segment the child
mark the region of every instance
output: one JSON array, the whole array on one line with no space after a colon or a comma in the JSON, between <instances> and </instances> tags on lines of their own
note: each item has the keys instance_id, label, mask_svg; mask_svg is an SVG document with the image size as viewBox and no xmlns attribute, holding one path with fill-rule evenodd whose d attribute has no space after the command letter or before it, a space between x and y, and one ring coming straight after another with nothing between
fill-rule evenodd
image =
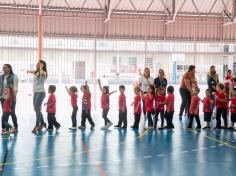
<instances>
[{"instance_id":1,"label":"child","mask_svg":"<svg viewBox=\"0 0 236 176\"><path fill-rule=\"evenodd\" d=\"M167 91L167 95L165 105L166 103L166 109L165 116L167 124L164 128L166 129L170 129L174 128L173 122L171 121L173 121L174 109L174 104L175 98L173 92L174 94L174 87L172 86L168 86Z\"/></svg>"},{"instance_id":2,"label":"child","mask_svg":"<svg viewBox=\"0 0 236 176\"><path fill-rule=\"evenodd\" d=\"M236 89L235 87L232 91L232 96L230 108L231 116L231 125L230 129L234 129L234 124L236 121Z\"/></svg>"},{"instance_id":3,"label":"child","mask_svg":"<svg viewBox=\"0 0 236 176\"><path fill-rule=\"evenodd\" d=\"M153 128L153 124L152 115L154 112L154 108L153 106L155 98L155 89L153 85L149 85L148 90L148 91L144 96L142 93L142 98L144 99L145 107L145 111L147 112L148 126L146 129L151 129Z\"/></svg>"},{"instance_id":4,"label":"child","mask_svg":"<svg viewBox=\"0 0 236 176\"><path fill-rule=\"evenodd\" d=\"M210 89L206 89L205 93L205 97L202 102L203 104L204 120L207 123L205 127L202 128L205 129L210 129L211 116L212 116L213 111L212 107L214 103L213 99L212 98L212 94Z\"/></svg>"},{"instance_id":5,"label":"child","mask_svg":"<svg viewBox=\"0 0 236 176\"><path fill-rule=\"evenodd\" d=\"M127 110L126 101L126 97L124 93L125 91L125 87L124 85L120 85L119 88L120 93L119 100L118 105L119 103L119 120L117 125L113 127L118 128L127 128ZM123 122L123 127L122 125Z\"/></svg>"},{"instance_id":6,"label":"child","mask_svg":"<svg viewBox=\"0 0 236 176\"><path fill-rule=\"evenodd\" d=\"M159 88L158 87L157 92L155 99L155 103L156 107L155 117L154 128L158 127L157 126L157 124L159 113L161 117L161 128L165 127L164 126L164 114L165 108L164 106L166 97L165 96L165 89L161 88Z\"/></svg>"},{"instance_id":7,"label":"child","mask_svg":"<svg viewBox=\"0 0 236 176\"><path fill-rule=\"evenodd\" d=\"M139 87L135 87L134 89L134 93L135 93L133 104L132 102L131 106L134 106L134 122L133 126L130 127L134 129L135 129L139 128L139 124L142 110L141 106L141 102L140 91L141 91Z\"/></svg>"},{"instance_id":8,"label":"child","mask_svg":"<svg viewBox=\"0 0 236 176\"><path fill-rule=\"evenodd\" d=\"M86 120L87 118L91 126L91 129L94 129L95 125L91 117L91 94L89 88L87 84L87 80L85 83L86 84L81 87L81 91L83 92L82 103L82 111L81 118L82 118L81 122L81 126L77 127L80 129L85 129L86 127Z\"/></svg>"},{"instance_id":9,"label":"child","mask_svg":"<svg viewBox=\"0 0 236 176\"><path fill-rule=\"evenodd\" d=\"M100 90L102 94L101 99L101 107L103 111L102 112L102 117L104 118L105 124L102 128L101 126L101 130L103 130L107 129L112 126L113 123L107 118L107 117L109 110L109 99L110 95L116 92L117 91L115 91L109 93L109 87L107 86L103 86L102 88L100 79L98 79L98 82Z\"/></svg>"},{"instance_id":10,"label":"child","mask_svg":"<svg viewBox=\"0 0 236 176\"><path fill-rule=\"evenodd\" d=\"M190 109L189 111L190 115L190 119L189 123L188 128L192 128L193 119L195 118L196 122L197 122L197 126L196 129L201 129L201 125L199 117L199 108L201 99L200 99L198 95L200 91L200 89L196 87L194 87L193 90L193 94L191 100Z\"/></svg>"},{"instance_id":11,"label":"child","mask_svg":"<svg viewBox=\"0 0 236 176\"><path fill-rule=\"evenodd\" d=\"M3 135L7 135L11 133L10 132L12 127L13 126L8 123L9 117L11 115L12 109L13 93L12 88L10 87L5 87L4 91L5 97L4 104L3 102L3 107L2 124L2 133Z\"/></svg>"},{"instance_id":12,"label":"child","mask_svg":"<svg viewBox=\"0 0 236 176\"><path fill-rule=\"evenodd\" d=\"M220 84L218 84L216 88L217 88L217 92L215 93L214 94L215 98L216 112L216 123L217 121L215 129L221 129L221 116L223 117L224 123L224 128L227 128L227 116L228 102L227 97L224 91L224 86L221 82Z\"/></svg>"},{"instance_id":13,"label":"child","mask_svg":"<svg viewBox=\"0 0 236 176\"><path fill-rule=\"evenodd\" d=\"M54 85L49 85L48 92L51 95L49 95L47 103L43 104L48 106L46 111L48 114L47 119L48 117L48 128L46 130L48 131L53 130L53 126L55 126L56 130L60 130L59 129L61 126L57 121L55 117L56 109L56 98L54 93L56 90L56 86Z\"/></svg>"},{"instance_id":14,"label":"child","mask_svg":"<svg viewBox=\"0 0 236 176\"><path fill-rule=\"evenodd\" d=\"M78 95L77 94L78 90L77 87L73 86L72 85L69 89L66 87L65 87L67 91L71 98L71 104L73 109L71 117L72 123L72 127L68 128L71 130L76 130L77 128L77 122L76 118L78 109L77 102Z\"/></svg>"}]
</instances>

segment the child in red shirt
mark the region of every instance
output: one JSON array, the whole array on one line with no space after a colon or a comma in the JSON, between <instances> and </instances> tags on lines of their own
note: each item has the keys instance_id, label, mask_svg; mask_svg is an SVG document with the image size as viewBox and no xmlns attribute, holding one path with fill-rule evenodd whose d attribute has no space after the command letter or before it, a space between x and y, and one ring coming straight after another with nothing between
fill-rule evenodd
<instances>
[{"instance_id":1,"label":"child in red shirt","mask_svg":"<svg viewBox=\"0 0 236 176\"><path fill-rule=\"evenodd\" d=\"M236 89L235 87L232 91L232 95L230 108L231 116L231 125L230 129L234 129L234 124L236 121Z\"/></svg>"},{"instance_id":2,"label":"child in red shirt","mask_svg":"<svg viewBox=\"0 0 236 176\"><path fill-rule=\"evenodd\" d=\"M197 126L196 129L201 129L201 125L199 115L199 108L201 99L200 99L198 95L200 91L200 89L196 87L194 87L193 90L193 95L191 99L190 109L189 111L190 115L190 119L189 123L188 128L192 128L193 119L195 118L196 122L197 122Z\"/></svg>"},{"instance_id":3,"label":"child in red shirt","mask_svg":"<svg viewBox=\"0 0 236 176\"><path fill-rule=\"evenodd\" d=\"M102 112L102 117L104 118L105 124L102 128L101 126L101 130L103 130L107 129L112 126L113 123L107 118L107 117L109 110L109 99L110 95L116 92L117 91L109 92L109 87L107 86L103 86L102 88L100 79L98 79L98 82L100 90L102 94L101 99L101 107L103 111Z\"/></svg>"},{"instance_id":4,"label":"child in red shirt","mask_svg":"<svg viewBox=\"0 0 236 176\"><path fill-rule=\"evenodd\" d=\"M53 130L53 126L55 126L56 130L60 130L58 129L62 126L57 122L55 115L56 111L56 99L55 94L54 94L56 90L56 86L54 85L49 85L48 92L51 95L49 95L47 103L43 104L48 106L46 111L48 114L47 119L48 117L48 126L47 131Z\"/></svg>"},{"instance_id":5,"label":"child in red shirt","mask_svg":"<svg viewBox=\"0 0 236 176\"><path fill-rule=\"evenodd\" d=\"M165 104L166 104L165 118L167 123L167 125L163 128L166 129L173 129L174 127L173 123L174 107L175 98L173 92L174 94L174 87L172 86L168 86L167 91L167 95Z\"/></svg>"},{"instance_id":6,"label":"child in red shirt","mask_svg":"<svg viewBox=\"0 0 236 176\"><path fill-rule=\"evenodd\" d=\"M217 85L217 91L218 92L214 93L215 98L216 112L216 123L217 121L215 129L219 129L223 128L221 126L221 115L224 121L224 128L227 128L227 117L228 101L227 96L224 91L224 85L221 83Z\"/></svg>"},{"instance_id":7,"label":"child in red shirt","mask_svg":"<svg viewBox=\"0 0 236 176\"><path fill-rule=\"evenodd\" d=\"M127 110L126 101L126 97L124 93L125 91L125 87L124 85L120 85L119 88L120 93L118 105L119 105L119 120L117 125L113 127L118 128L127 128ZM123 122L123 127L122 125Z\"/></svg>"},{"instance_id":8,"label":"child in red shirt","mask_svg":"<svg viewBox=\"0 0 236 176\"><path fill-rule=\"evenodd\" d=\"M78 95L77 94L78 90L77 87L73 86L72 85L69 89L66 87L65 87L67 91L71 98L71 105L73 109L71 117L72 123L72 127L68 128L71 130L76 130L77 128L77 122L76 118L78 109L77 102Z\"/></svg>"},{"instance_id":9,"label":"child in red shirt","mask_svg":"<svg viewBox=\"0 0 236 176\"><path fill-rule=\"evenodd\" d=\"M11 134L10 133L12 127L13 126L8 123L9 117L11 115L12 109L13 95L13 91L11 87L5 87L4 91L5 97L5 99L3 104L3 108L2 123L2 134L5 135Z\"/></svg>"},{"instance_id":10,"label":"child in red shirt","mask_svg":"<svg viewBox=\"0 0 236 176\"><path fill-rule=\"evenodd\" d=\"M86 84L81 87L81 91L83 92L82 103L82 109L81 118L82 118L81 122L81 126L77 127L80 129L85 129L86 127L86 120L87 118L91 126L91 129L94 129L95 125L92 119L91 114L91 94L89 88L87 84L87 80L85 83Z\"/></svg>"},{"instance_id":11,"label":"child in red shirt","mask_svg":"<svg viewBox=\"0 0 236 176\"><path fill-rule=\"evenodd\" d=\"M154 112L154 108L153 104L154 106L155 94L155 89L153 85L149 85L148 90L148 92L144 95L143 93L142 96L143 100L144 98L145 110L147 112L148 126L146 129L151 129L153 128L153 124L152 115Z\"/></svg>"},{"instance_id":12,"label":"child in red shirt","mask_svg":"<svg viewBox=\"0 0 236 176\"><path fill-rule=\"evenodd\" d=\"M142 110L141 105L141 100L140 91L141 91L139 87L135 87L134 90L134 92L135 94L133 103L130 105L134 106L134 122L133 126L130 127L134 129L140 128L139 127L140 119Z\"/></svg>"},{"instance_id":13,"label":"child in red shirt","mask_svg":"<svg viewBox=\"0 0 236 176\"><path fill-rule=\"evenodd\" d=\"M166 99L165 94L165 90L163 88L159 88L158 87L157 92L155 99L155 104L156 108L155 117L154 128L158 127L157 126L157 124L159 113L161 117L161 128L165 127L164 126L164 115L165 107L164 107Z\"/></svg>"},{"instance_id":14,"label":"child in red shirt","mask_svg":"<svg viewBox=\"0 0 236 176\"><path fill-rule=\"evenodd\" d=\"M210 129L211 116L212 116L213 111L212 107L214 103L214 100L212 98L212 94L210 89L206 89L205 93L205 97L202 101L203 105L204 119L205 122L207 123L205 127L202 128L204 129Z\"/></svg>"}]
</instances>

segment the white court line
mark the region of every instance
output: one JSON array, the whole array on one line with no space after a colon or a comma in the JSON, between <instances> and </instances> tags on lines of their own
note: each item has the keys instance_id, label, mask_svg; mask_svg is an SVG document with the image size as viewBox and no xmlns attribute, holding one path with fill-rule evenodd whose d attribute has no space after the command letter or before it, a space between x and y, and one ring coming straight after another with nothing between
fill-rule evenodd
<instances>
[{"instance_id":1,"label":"white court line","mask_svg":"<svg viewBox=\"0 0 236 176\"><path fill-rule=\"evenodd\" d=\"M150 158L152 158L152 156L144 156L143 158L145 159Z\"/></svg>"},{"instance_id":2,"label":"white court line","mask_svg":"<svg viewBox=\"0 0 236 176\"><path fill-rule=\"evenodd\" d=\"M194 149L190 151L194 151L192 152L198 151L198 149Z\"/></svg>"},{"instance_id":3,"label":"white court line","mask_svg":"<svg viewBox=\"0 0 236 176\"><path fill-rule=\"evenodd\" d=\"M158 155L155 156L161 157L165 156L165 154L160 154Z\"/></svg>"},{"instance_id":4,"label":"white court line","mask_svg":"<svg viewBox=\"0 0 236 176\"><path fill-rule=\"evenodd\" d=\"M200 148L203 150L209 149L207 148Z\"/></svg>"},{"instance_id":5,"label":"white court line","mask_svg":"<svg viewBox=\"0 0 236 176\"><path fill-rule=\"evenodd\" d=\"M188 153L188 151L183 151L180 153Z\"/></svg>"},{"instance_id":6,"label":"white court line","mask_svg":"<svg viewBox=\"0 0 236 176\"><path fill-rule=\"evenodd\" d=\"M212 146L209 148L216 148L218 146Z\"/></svg>"},{"instance_id":7,"label":"white court line","mask_svg":"<svg viewBox=\"0 0 236 176\"><path fill-rule=\"evenodd\" d=\"M48 168L48 166L40 166L35 168L38 168L36 169L43 168Z\"/></svg>"}]
</instances>

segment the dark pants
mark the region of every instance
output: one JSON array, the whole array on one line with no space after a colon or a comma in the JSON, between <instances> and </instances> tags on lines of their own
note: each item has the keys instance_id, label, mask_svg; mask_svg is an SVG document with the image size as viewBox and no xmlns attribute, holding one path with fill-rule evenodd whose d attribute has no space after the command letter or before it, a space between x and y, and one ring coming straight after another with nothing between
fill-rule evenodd
<instances>
[{"instance_id":1,"label":"dark pants","mask_svg":"<svg viewBox=\"0 0 236 176\"><path fill-rule=\"evenodd\" d=\"M71 117L72 123L72 127L77 127L77 119L76 119L78 108L79 107L75 106L74 105Z\"/></svg>"},{"instance_id":2,"label":"dark pants","mask_svg":"<svg viewBox=\"0 0 236 176\"><path fill-rule=\"evenodd\" d=\"M201 128L201 125L199 115L196 115L190 114L190 119L189 123L188 128L192 128L193 119L195 118L195 119L197 123L197 128Z\"/></svg>"},{"instance_id":3,"label":"dark pants","mask_svg":"<svg viewBox=\"0 0 236 176\"><path fill-rule=\"evenodd\" d=\"M16 101L15 99L12 103L12 111L10 115L11 115L13 124L16 129L18 128L17 117L15 113ZM0 102L1 100L1 104L3 110L3 106L5 99L4 98L1 98Z\"/></svg>"},{"instance_id":4,"label":"dark pants","mask_svg":"<svg viewBox=\"0 0 236 176\"><path fill-rule=\"evenodd\" d=\"M227 109L221 108L217 108L216 111L216 126L217 128L221 128L221 115L222 117L224 122L224 126L227 127Z\"/></svg>"},{"instance_id":5,"label":"dark pants","mask_svg":"<svg viewBox=\"0 0 236 176\"><path fill-rule=\"evenodd\" d=\"M83 111L82 109L82 115L81 113L82 118L81 122L81 126L86 126L85 122L86 124L86 120L87 118L91 126L95 126L95 125L91 117L90 109L89 111Z\"/></svg>"},{"instance_id":6,"label":"dark pants","mask_svg":"<svg viewBox=\"0 0 236 176\"><path fill-rule=\"evenodd\" d=\"M122 127L121 126L123 122L123 127L127 127L127 111L121 112L123 111L119 111L119 117L118 126Z\"/></svg>"},{"instance_id":7,"label":"dark pants","mask_svg":"<svg viewBox=\"0 0 236 176\"><path fill-rule=\"evenodd\" d=\"M159 114L160 114L161 120L161 127L165 126L164 125L164 111L156 111L155 114L155 119L154 126L157 126L157 123Z\"/></svg>"},{"instance_id":8,"label":"dark pants","mask_svg":"<svg viewBox=\"0 0 236 176\"><path fill-rule=\"evenodd\" d=\"M48 117L47 115L48 121L48 127L49 129L53 129L53 126L55 126L55 128L61 127L60 126L60 125L57 121L55 115L55 113L48 113Z\"/></svg>"},{"instance_id":9,"label":"dark pants","mask_svg":"<svg viewBox=\"0 0 236 176\"><path fill-rule=\"evenodd\" d=\"M139 126L140 121L141 113L134 113L134 122L133 127L138 128Z\"/></svg>"},{"instance_id":10,"label":"dark pants","mask_svg":"<svg viewBox=\"0 0 236 176\"><path fill-rule=\"evenodd\" d=\"M34 109L36 113L36 126L39 127L39 126L44 124L44 121L43 116L41 111L41 107L44 99L46 95L45 96L45 92L35 92L33 96L33 101Z\"/></svg>"},{"instance_id":11,"label":"dark pants","mask_svg":"<svg viewBox=\"0 0 236 176\"><path fill-rule=\"evenodd\" d=\"M184 88L180 88L179 91L181 96L182 102L180 107L180 111L179 116L182 116L185 109L185 113L186 111L188 116L189 114L189 109L191 101L191 96L190 92L186 89Z\"/></svg>"},{"instance_id":12,"label":"dark pants","mask_svg":"<svg viewBox=\"0 0 236 176\"><path fill-rule=\"evenodd\" d=\"M6 129L9 130L9 128L13 127L8 123L9 117L11 114L10 112L4 112L2 116L2 129Z\"/></svg>"},{"instance_id":13,"label":"dark pants","mask_svg":"<svg viewBox=\"0 0 236 176\"><path fill-rule=\"evenodd\" d=\"M142 108L144 116L146 116L145 104L145 100L143 98L142 101L142 106L143 104ZM148 92L143 92L141 93L146 94Z\"/></svg>"},{"instance_id":14,"label":"dark pants","mask_svg":"<svg viewBox=\"0 0 236 176\"><path fill-rule=\"evenodd\" d=\"M111 122L107 117L109 110L110 109L103 109L102 114L103 120L104 118L105 126L107 125L107 123Z\"/></svg>"},{"instance_id":15,"label":"dark pants","mask_svg":"<svg viewBox=\"0 0 236 176\"><path fill-rule=\"evenodd\" d=\"M153 122L152 117L153 112L147 112L148 126L150 126L148 127L153 126Z\"/></svg>"},{"instance_id":16,"label":"dark pants","mask_svg":"<svg viewBox=\"0 0 236 176\"><path fill-rule=\"evenodd\" d=\"M165 116L167 124L167 128L174 128L173 122L173 118L174 112L165 112Z\"/></svg>"}]
</instances>

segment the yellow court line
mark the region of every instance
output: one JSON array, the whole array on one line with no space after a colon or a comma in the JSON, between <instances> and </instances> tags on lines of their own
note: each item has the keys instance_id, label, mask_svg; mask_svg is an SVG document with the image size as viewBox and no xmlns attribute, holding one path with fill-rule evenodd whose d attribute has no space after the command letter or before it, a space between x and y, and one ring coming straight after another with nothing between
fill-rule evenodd
<instances>
[{"instance_id":1,"label":"yellow court line","mask_svg":"<svg viewBox=\"0 0 236 176\"><path fill-rule=\"evenodd\" d=\"M224 142L221 140L219 140L204 134L191 130L192 129L182 128L193 133L199 134L205 137L206 138L211 139L209 140L215 141L226 146L236 150L236 146L234 146L226 142Z\"/></svg>"},{"instance_id":2,"label":"yellow court line","mask_svg":"<svg viewBox=\"0 0 236 176\"><path fill-rule=\"evenodd\" d=\"M83 154L87 152L85 151L83 152L78 152L80 153L75 152L70 154L57 156L46 157L38 158L31 160L24 161L20 162L12 162L0 163L0 166L12 165L17 164L22 164L30 162L39 161L51 159L61 158L74 155L79 154ZM89 151L91 152L95 152L100 151L104 149L106 149L110 147L118 146L126 143L127 141L128 140L124 140L124 141L119 143L115 145L102 147L99 149L93 149ZM138 136L133 139L136 140L142 138L147 132L147 130L145 131Z\"/></svg>"}]
</instances>

